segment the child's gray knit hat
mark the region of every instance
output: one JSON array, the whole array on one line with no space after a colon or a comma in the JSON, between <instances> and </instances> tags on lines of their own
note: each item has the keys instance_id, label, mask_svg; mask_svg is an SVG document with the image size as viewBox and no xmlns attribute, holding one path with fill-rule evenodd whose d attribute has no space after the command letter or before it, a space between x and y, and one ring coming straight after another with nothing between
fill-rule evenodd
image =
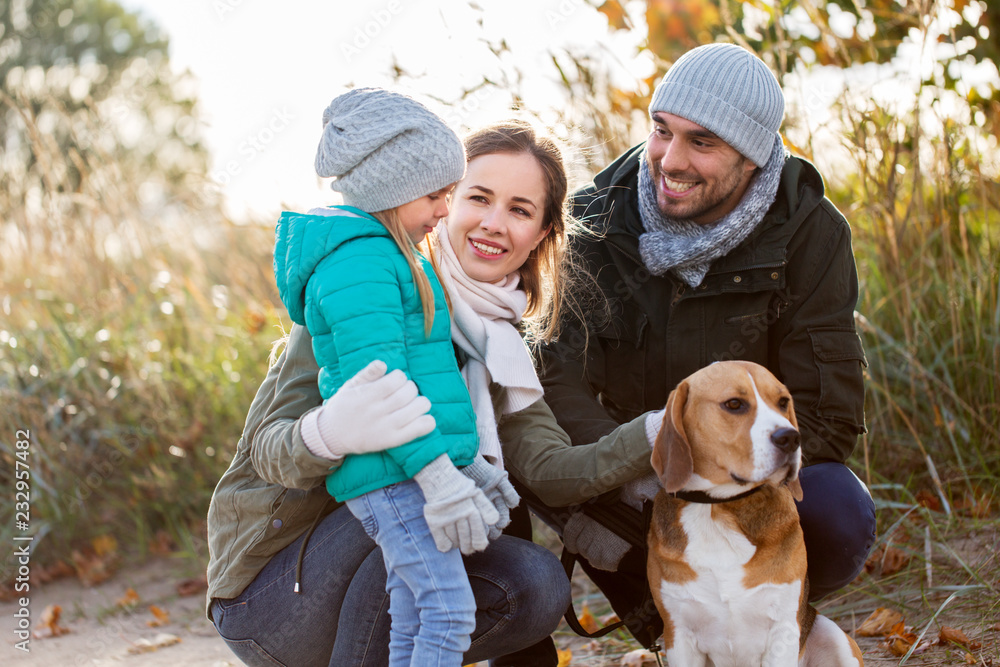
<instances>
[{"instance_id":1,"label":"child's gray knit hat","mask_svg":"<svg viewBox=\"0 0 1000 667\"><path fill-rule=\"evenodd\" d=\"M383 211L413 201L456 182L463 177L466 164L464 147L457 135L436 115L419 102L405 95L378 88L358 88L335 98L323 113L323 132L315 159L316 173L322 177L335 177L330 188L343 194L344 203L367 212Z\"/></svg>"},{"instance_id":2,"label":"child's gray knit hat","mask_svg":"<svg viewBox=\"0 0 1000 667\"><path fill-rule=\"evenodd\" d=\"M660 111L687 119L711 131L758 166L764 166L770 157L784 113L784 95L774 75L760 58L743 48L733 44L715 43L698 47L686 53L675 62L655 89L649 108L649 114Z\"/></svg>"}]
</instances>

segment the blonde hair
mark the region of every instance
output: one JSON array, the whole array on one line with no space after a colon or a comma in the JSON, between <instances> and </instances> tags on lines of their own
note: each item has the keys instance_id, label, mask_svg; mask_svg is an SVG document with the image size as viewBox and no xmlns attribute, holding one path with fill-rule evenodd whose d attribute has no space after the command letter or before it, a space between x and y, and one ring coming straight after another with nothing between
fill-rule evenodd
<instances>
[{"instance_id":1,"label":"blonde hair","mask_svg":"<svg viewBox=\"0 0 1000 667\"><path fill-rule=\"evenodd\" d=\"M537 161L545 177L546 202L543 211L542 228L550 230L528 257L519 271L523 288L527 296L527 307L524 315L526 330L535 341L549 341L558 333L560 314L564 304L564 289L569 274L568 233L578 225L569 213L567 201L568 181L561 150L553 138L537 131L530 123L517 119L495 123L475 131L464 139L468 162L480 156L501 153L517 155L528 154Z\"/></svg>"},{"instance_id":2,"label":"blonde hair","mask_svg":"<svg viewBox=\"0 0 1000 667\"><path fill-rule=\"evenodd\" d=\"M422 304L424 319L425 335L429 335L433 324L435 307L433 290L429 280L417 256L417 247L412 241L406 232L398 213L398 207L372 213L370 214L381 222L386 228L400 249L408 264ZM431 263L432 269L438 276L438 271L434 257L429 248L429 244L426 244L427 248L423 253Z\"/></svg>"}]
</instances>

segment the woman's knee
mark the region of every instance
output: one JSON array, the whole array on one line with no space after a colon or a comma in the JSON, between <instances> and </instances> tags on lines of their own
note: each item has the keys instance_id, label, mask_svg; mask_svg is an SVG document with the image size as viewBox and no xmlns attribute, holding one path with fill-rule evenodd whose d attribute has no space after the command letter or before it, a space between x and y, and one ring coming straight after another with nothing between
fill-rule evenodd
<instances>
[{"instance_id":1,"label":"woman's knee","mask_svg":"<svg viewBox=\"0 0 1000 667\"><path fill-rule=\"evenodd\" d=\"M506 637L529 640L527 645L550 634L557 626L570 603L570 584L557 557L545 548L525 540L503 535L484 552L466 558L466 566L475 595L481 621L488 619L490 627L477 628L477 635L492 635L501 628Z\"/></svg>"}]
</instances>

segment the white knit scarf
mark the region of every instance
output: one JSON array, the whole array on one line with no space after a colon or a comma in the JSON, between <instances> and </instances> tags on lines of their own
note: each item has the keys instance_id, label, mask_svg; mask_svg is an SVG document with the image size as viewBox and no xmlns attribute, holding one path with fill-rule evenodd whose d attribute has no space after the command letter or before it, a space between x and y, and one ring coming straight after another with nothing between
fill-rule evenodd
<instances>
[{"instance_id":1,"label":"white knit scarf","mask_svg":"<svg viewBox=\"0 0 1000 667\"><path fill-rule=\"evenodd\" d=\"M661 276L671 269L691 287L698 287L713 261L727 254L749 236L763 218L775 199L787 153L780 137L776 137L768 162L755 174L737 207L718 221L707 226L688 220L673 219L663 215L657 204L655 187L648 163L647 149L642 150L638 187L640 217L646 232L640 236L639 249L644 263L653 275Z\"/></svg>"},{"instance_id":2,"label":"white knit scarf","mask_svg":"<svg viewBox=\"0 0 1000 667\"><path fill-rule=\"evenodd\" d=\"M503 468L502 450L497 431L497 421L489 388L491 381L506 388L506 401L502 408L504 414L516 412L527 407L542 397L543 391L534 368L530 354L515 325L520 322L527 304L527 294L519 288L520 276L515 271L494 284L471 279L462 268L448 237L447 225L442 221L436 228L438 246L441 250L439 268L443 284L448 291L452 309L452 339L469 357L462 371L475 410L480 453L498 467Z\"/></svg>"}]
</instances>

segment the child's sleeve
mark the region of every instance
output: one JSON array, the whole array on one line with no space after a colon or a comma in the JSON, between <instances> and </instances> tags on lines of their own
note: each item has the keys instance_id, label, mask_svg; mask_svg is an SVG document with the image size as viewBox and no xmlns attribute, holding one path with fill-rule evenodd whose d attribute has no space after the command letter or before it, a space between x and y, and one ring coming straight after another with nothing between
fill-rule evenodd
<instances>
[{"instance_id":1,"label":"child's sleeve","mask_svg":"<svg viewBox=\"0 0 1000 667\"><path fill-rule=\"evenodd\" d=\"M307 300L315 299L316 312L330 328L331 337L318 343L333 345L339 363L337 384L351 377L373 360L379 359L386 363L388 371L401 370L420 387L420 378L412 377L406 341L407 317L403 305L403 289L416 289L408 275L399 277L396 263L391 258L391 253L399 253L392 239L377 238L346 244L319 265L307 292ZM386 451L411 478L433 459L447 451L439 430L435 428L430 434ZM419 318L419 328L423 331L423 315L421 311L408 317ZM311 309L307 306L307 317Z\"/></svg>"}]
</instances>

